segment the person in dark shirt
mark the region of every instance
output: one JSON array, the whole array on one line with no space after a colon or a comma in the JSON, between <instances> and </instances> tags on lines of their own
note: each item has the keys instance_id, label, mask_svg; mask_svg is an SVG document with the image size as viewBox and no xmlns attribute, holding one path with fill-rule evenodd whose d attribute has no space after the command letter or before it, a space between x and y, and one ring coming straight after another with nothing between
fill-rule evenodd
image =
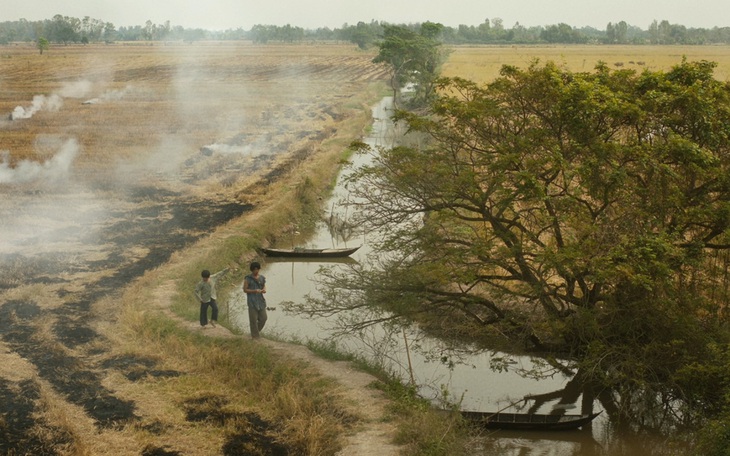
<instances>
[{"instance_id":1,"label":"person in dark shirt","mask_svg":"<svg viewBox=\"0 0 730 456\"><path fill-rule=\"evenodd\" d=\"M260 274L261 264L253 261L250 265L250 274L245 276L243 286L243 290L247 297L251 337L255 339L260 338L260 332L263 328L267 320L266 303L264 295L266 292L266 280L264 276Z\"/></svg>"}]
</instances>

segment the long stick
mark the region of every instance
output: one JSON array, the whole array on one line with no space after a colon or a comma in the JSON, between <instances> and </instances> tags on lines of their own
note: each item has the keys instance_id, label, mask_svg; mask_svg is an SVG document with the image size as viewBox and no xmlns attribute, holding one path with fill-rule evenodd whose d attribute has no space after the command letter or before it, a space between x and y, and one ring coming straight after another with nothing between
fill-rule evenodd
<instances>
[{"instance_id":1,"label":"long stick","mask_svg":"<svg viewBox=\"0 0 730 456\"><path fill-rule=\"evenodd\" d=\"M403 336L404 338L407 357L409 368L410 377L411 385L415 385L415 381L414 376L409 347L408 342L406 335L405 328L402 328Z\"/></svg>"},{"instance_id":2,"label":"long stick","mask_svg":"<svg viewBox=\"0 0 730 456\"><path fill-rule=\"evenodd\" d=\"M511 403L499 410L489 415L489 417L491 417L502 412L503 411L523 401L525 401L525 402L530 399L530 395L523 397L521 400L515 401Z\"/></svg>"}]
</instances>

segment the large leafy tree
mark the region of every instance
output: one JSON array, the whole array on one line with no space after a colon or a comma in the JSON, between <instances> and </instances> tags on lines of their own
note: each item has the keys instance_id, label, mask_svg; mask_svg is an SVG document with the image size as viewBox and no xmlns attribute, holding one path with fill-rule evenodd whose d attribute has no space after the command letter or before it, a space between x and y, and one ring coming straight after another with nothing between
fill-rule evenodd
<instances>
[{"instance_id":1,"label":"large leafy tree","mask_svg":"<svg viewBox=\"0 0 730 456\"><path fill-rule=\"evenodd\" d=\"M375 40L377 35L376 31L380 31L382 28L379 23L372 21L369 25L361 21L354 26L343 26L340 32L341 36L351 42L357 44L360 49L366 49L372 45Z\"/></svg>"},{"instance_id":2,"label":"large leafy tree","mask_svg":"<svg viewBox=\"0 0 730 456\"><path fill-rule=\"evenodd\" d=\"M639 393L674 404L678 398L705 411L718 405L728 378L728 369L715 362L727 358L724 315L727 292L725 251L730 245L730 85L713 79L713 63L684 61L667 72L612 70L602 63L591 73L572 73L552 63L533 63L527 70L504 66L499 79L484 87L459 79L441 80L428 117L401 112L398 117L415 134L424 134L431 140L379 152L372 163L355 174L363 225L382 234L378 263L324 276L324 299L311 301L314 311L367 307L377 302L390 312L370 318L383 319L414 315L458 336L499 334L539 349L569 353L578 361L584 379L622 390L621 400L630 402Z\"/></svg>"},{"instance_id":3,"label":"large leafy tree","mask_svg":"<svg viewBox=\"0 0 730 456\"><path fill-rule=\"evenodd\" d=\"M78 42L81 37L80 33L81 27L81 21L77 18L59 15L58 13L48 25L47 35L48 39L60 43L67 44L71 42Z\"/></svg>"},{"instance_id":4,"label":"large leafy tree","mask_svg":"<svg viewBox=\"0 0 730 456\"><path fill-rule=\"evenodd\" d=\"M400 89L412 83L415 89L414 103L419 104L428 101L433 93L434 84L445 55L438 38L443 28L441 24L427 22L420 25L419 31L415 31L405 27L392 25L384 26L383 38L379 43L379 54L373 59L373 63L384 63L388 65L391 71L391 84L394 94L394 98L397 102Z\"/></svg>"}]
</instances>

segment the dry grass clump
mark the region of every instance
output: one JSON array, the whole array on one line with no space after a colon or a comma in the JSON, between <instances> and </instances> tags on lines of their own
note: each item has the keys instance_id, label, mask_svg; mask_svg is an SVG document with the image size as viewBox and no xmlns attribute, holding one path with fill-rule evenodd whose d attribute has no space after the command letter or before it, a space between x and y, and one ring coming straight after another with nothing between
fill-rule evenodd
<instances>
[{"instance_id":1,"label":"dry grass clump","mask_svg":"<svg viewBox=\"0 0 730 456\"><path fill-rule=\"evenodd\" d=\"M187 454L215 454L217 448L237 440L232 436L249 434L248 426L261 427L260 431L273 445L279 444L289 449L290 454L322 455L333 454L339 446L339 436L352 418L332 392L334 385L301 361L273 355L269 347L245 338L209 338L199 332L192 332L168 319L159 318L141 309L128 308L125 313L129 334L120 340L119 353L139 359L149 358L159 361L157 368L181 374L158 380L130 383L118 378L114 382L124 395L134 399L141 419L135 439L144 438L139 432L152 423L164 424L162 433L169 436L169 444L173 448L181 430L203 438L193 438ZM157 435L155 439L157 445L166 440ZM205 426L192 426L197 422Z\"/></svg>"}]
</instances>

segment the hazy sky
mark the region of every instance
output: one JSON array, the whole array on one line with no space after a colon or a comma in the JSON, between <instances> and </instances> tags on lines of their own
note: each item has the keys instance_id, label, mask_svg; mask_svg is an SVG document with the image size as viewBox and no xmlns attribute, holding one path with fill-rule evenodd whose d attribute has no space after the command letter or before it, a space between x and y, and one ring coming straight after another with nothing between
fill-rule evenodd
<instances>
[{"instance_id":1,"label":"hazy sky","mask_svg":"<svg viewBox=\"0 0 730 456\"><path fill-rule=\"evenodd\" d=\"M143 25L148 19L159 25L169 20L171 25L212 30L221 30L240 27L247 30L256 24L298 26L309 29L324 27L333 28L374 20L392 23L439 22L447 26L478 25L486 19L501 18L505 27L510 28L517 22L525 26L550 25L563 22L573 26L592 26L603 30L608 23L622 21L646 29L653 20L667 20L673 24L705 28L730 26L730 15L727 0L0 0L0 21L24 19L30 20L49 19L57 14L80 18L85 16L113 23L117 26Z\"/></svg>"}]
</instances>

